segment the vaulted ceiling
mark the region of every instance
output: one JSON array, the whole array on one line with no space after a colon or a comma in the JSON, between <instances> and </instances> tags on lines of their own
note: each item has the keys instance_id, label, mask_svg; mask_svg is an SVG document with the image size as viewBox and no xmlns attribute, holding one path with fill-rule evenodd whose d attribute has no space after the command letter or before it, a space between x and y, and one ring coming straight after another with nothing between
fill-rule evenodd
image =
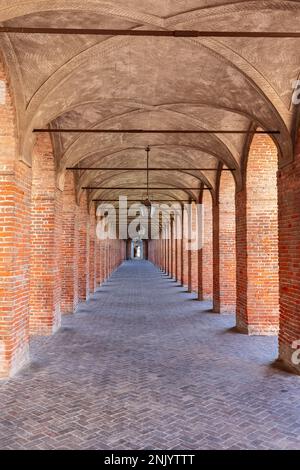
<instances>
[{"instance_id":1,"label":"vaulted ceiling","mask_svg":"<svg viewBox=\"0 0 300 470\"><path fill-rule=\"evenodd\" d=\"M292 158L293 140L296 118L296 110L291 101L293 91L292 81L298 79L300 67L299 39L250 38L211 38L116 37L85 35L69 35L21 34L1 34L1 46L11 71L12 83L16 94L21 157L29 163L35 136L32 131L36 127L70 128L217 129L253 130L257 128L279 130L281 134L275 137L280 154L280 163L284 164ZM155 29L183 29L222 31L297 31L300 18L300 5L299 1L177 0L115 0L111 1L81 0L46 0L8 1L0 0L0 20L3 26L82 28ZM200 188L202 183L214 190L217 183L217 172L221 162L225 167L237 169L233 174L238 185L241 180L240 167L250 136L238 134L204 134L198 135L166 134L55 134L53 138L58 171L58 183L62 188L66 168L71 166L84 167L99 166L117 168L146 167L145 145L151 145L150 166L163 168L176 167L192 168L191 171L151 172L149 185L175 187L169 191L151 191L152 198L166 197L183 198L188 195L197 198L199 190L175 190L176 186ZM125 171L77 171L78 195L84 186L146 186L146 172ZM89 194L91 198L116 198L121 192L140 199L146 191L96 190ZM199 167L214 169L210 171L192 170Z\"/></svg>"}]
</instances>

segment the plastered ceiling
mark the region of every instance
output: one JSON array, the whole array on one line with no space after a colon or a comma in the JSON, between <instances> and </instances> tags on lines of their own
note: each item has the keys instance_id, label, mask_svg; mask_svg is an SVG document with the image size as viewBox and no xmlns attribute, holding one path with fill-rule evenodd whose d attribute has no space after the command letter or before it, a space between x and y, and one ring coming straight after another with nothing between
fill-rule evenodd
<instances>
[{"instance_id":1,"label":"plastered ceiling","mask_svg":"<svg viewBox=\"0 0 300 470\"><path fill-rule=\"evenodd\" d=\"M35 135L31 132L35 127L73 128L218 129L252 130L256 128L281 130L276 140L282 165L291 160L296 118L296 109L291 102L293 90L292 81L298 79L300 66L300 39L248 38L199 38L123 37L2 34L0 39L3 52L11 72L11 78L16 96L21 158L30 163ZM0 0L0 19L2 25L34 27L146 29L185 29L223 31L297 31L300 18L300 5L299 1L149 0L128 0L100 1L54 0L6 1ZM188 196L198 197L199 191L175 191L176 186L201 187L202 183L215 190L218 179L217 172L221 162L225 167L236 169L234 176L238 186L241 181L241 167L243 156L250 137L234 134L171 135L79 134L55 134L54 141L58 172L58 183L62 188L66 166L99 166L116 168L146 167L145 145L151 145L150 166L165 168L179 166L192 169L184 172L151 172L149 185L174 187L174 191L151 191L152 198L168 197L181 198ZM147 173L129 171L77 171L77 188L79 197L83 186L145 186ZM121 193L140 198L146 191L97 190L90 193L90 198L115 198ZM199 167L211 168L215 171L191 170Z\"/></svg>"}]
</instances>

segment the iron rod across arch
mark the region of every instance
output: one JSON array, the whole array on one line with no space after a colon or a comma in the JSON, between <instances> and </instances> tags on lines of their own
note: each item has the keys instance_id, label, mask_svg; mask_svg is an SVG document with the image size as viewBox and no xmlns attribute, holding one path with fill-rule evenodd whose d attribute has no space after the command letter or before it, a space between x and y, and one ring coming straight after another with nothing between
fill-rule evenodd
<instances>
[{"instance_id":1,"label":"iron rod across arch","mask_svg":"<svg viewBox=\"0 0 300 470\"><path fill-rule=\"evenodd\" d=\"M82 187L82 189L89 190L96 190L100 189L105 190L139 190L146 191L148 187ZM185 187L177 187L173 188L169 187L150 187L149 190L200 190L210 190L213 188L203 187L205 188Z\"/></svg>"},{"instance_id":2,"label":"iron rod across arch","mask_svg":"<svg viewBox=\"0 0 300 470\"><path fill-rule=\"evenodd\" d=\"M72 35L85 35L108 36L124 36L147 37L165 37L169 38L192 37L218 37L225 38L227 37L234 38L300 38L300 32L282 31L224 31L177 30L164 30L128 29L108 29L74 28L60 28L38 27L28 27L0 26L0 33L31 34L43 34Z\"/></svg>"},{"instance_id":3,"label":"iron rod across arch","mask_svg":"<svg viewBox=\"0 0 300 470\"><path fill-rule=\"evenodd\" d=\"M66 170L74 171L78 171L82 170L87 171L147 171L147 168L136 168L132 167L126 168L119 168L113 167L115 168L102 167L104 168L96 167L67 167ZM182 168L178 167L174 168L148 168L148 171L183 171L216 171L219 169L215 168ZM234 168L222 168L222 171L236 171L236 169Z\"/></svg>"},{"instance_id":4,"label":"iron rod across arch","mask_svg":"<svg viewBox=\"0 0 300 470\"><path fill-rule=\"evenodd\" d=\"M32 130L35 133L87 133L120 134L118 133L127 134L232 134L253 135L258 134L279 135L281 131L277 130L229 130L225 129L221 130L215 129L211 130L207 129L180 129L182 130L176 129L98 129L92 128L88 129L78 128L68 128L70 129L63 128L59 129L59 128L52 129L52 128L37 128Z\"/></svg>"}]
</instances>

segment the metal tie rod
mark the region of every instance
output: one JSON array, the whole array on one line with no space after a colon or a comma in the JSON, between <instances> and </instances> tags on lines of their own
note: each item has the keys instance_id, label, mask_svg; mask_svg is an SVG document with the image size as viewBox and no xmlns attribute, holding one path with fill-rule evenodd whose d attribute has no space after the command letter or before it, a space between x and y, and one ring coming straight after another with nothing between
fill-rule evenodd
<instances>
[{"instance_id":1,"label":"metal tie rod","mask_svg":"<svg viewBox=\"0 0 300 470\"><path fill-rule=\"evenodd\" d=\"M100 189L105 190L140 190L144 191L147 190L147 187L82 187L82 189L89 190L96 190ZM211 188L206 187L202 188L188 187L177 187L173 188L167 187L149 187L149 191L156 190L206 190L210 190Z\"/></svg>"},{"instance_id":2,"label":"metal tie rod","mask_svg":"<svg viewBox=\"0 0 300 470\"><path fill-rule=\"evenodd\" d=\"M97 167L67 167L66 170L75 171L110 171L147 171L147 168L133 168L135 167L127 168L119 168L115 167L113 168L103 167L104 168ZM149 168L148 171L183 171L217 171L217 169L215 168L179 168L181 167L176 168L172 167L174 168ZM222 168L222 171L236 171L235 167L231 169L226 168Z\"/></svg>"},{"instance_id":3,"label":"metal tie rod","mask_svg":"<svg viewBox=\"0 0 300 470\"><path fill-rule=\"evenodd\" d=\"M210 31L188 30L157 30L135 29L100 29L78 28L60 28L38 27L25 27L3 26L0 29L0 33L31 34L46 34L69 35L85 35L108 36L124 36L147 37L167 37L171 38L208 37L219 37L224 38L228 37L233 38L300 38L300 32L282 31Z\"/></svg>"},{"instance_id":4,"label":"metal tie rod","mask_svg":"<svg viewBox=\"0 0 300 470\"><path fill-rule=\"evenodd\" d=\"M66 128L57 129L37 128L32 131L35 133L87 133L120 134L118 133L127 134L212 134L247 134L245 135L264 134L275 135L280 134L280 130L219 130L215 129L211 130L205 129L196 130L192 130L164 129L166 130L158 129L92 129L79 129L81 128L65 129Z\"/></svg>"}]
</instances>

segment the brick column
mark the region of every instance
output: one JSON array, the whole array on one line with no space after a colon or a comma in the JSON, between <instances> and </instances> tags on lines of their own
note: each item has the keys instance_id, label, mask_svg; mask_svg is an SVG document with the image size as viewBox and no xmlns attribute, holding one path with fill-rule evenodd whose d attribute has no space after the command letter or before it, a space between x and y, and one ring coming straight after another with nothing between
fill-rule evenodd
<instances>
[{"instance_id":1,"label":"brick column","mask_svg":"<svg viewBox=\"0 0 300 470\"><path fill-rule=\"evenodd\" d=\"M276 172L277 164L277 149L269 137L262 135L256 135L253 139L248 157L247 182L243 190L237 193L236 197L237 271L237 326L240 331L249 334L259 334L268 335L277 333L279 321L278 290L278 234Z\"/></svg>"},{"instance_id":2,"label":"brick column","mask_svg":"<svg viewBox=\"0 0 300 470\"><path fill-rule=\"evenodd\" d=\"M189 252L186 248L187 248L187 240L188 236L187 229L188 231L187 216L186 211L183 211L183 230L182 251L182 268L183 266L182 273L182 285L187 286L189 286L189 281L190 277L189 275L190 271L190 267Z\"/></svg>"},{"instance_id":3,"label":"brick column","mask_svg":"<svg viewBox=\"0 0 300 470\"><path fill-rule=\"evenodd\" d=\"M170 274L170 260L171 256L170 241L170 227L168 224L167 229L167 266L166 270L168 277Z\"/></svg>"},{"instance_id":4,"label":"brick column","mask_svg":"<svg viewBox=\"0 0 300 470\"><path fill-rule=\"evenodd\" d=\"M235 183L232 176L229 172L223 172L221 176L219 195L219 216L220 220L219 227L219 286L220 284L218 312L222 313L235 313L236 307L236 247L235 238L236 234L235 219Z\"/></svg>"},{"instance_id":5,"label":"brick column","mask_svg":"<svg viewBox=\"0 0 300 470\"><path fill-rule=\"evenodd\" d=\"M176 278L178 282L181 282L181 268L182 270L181 261L181 238L182 224L180 212L176 214L175 223L175 231L176 237L175 241L176 245Z\"/></svg>"},{"instance_id":6,"label":"brick column","mask_svg":"<svg viewBox=\"0 0 300 470\"><path fill-rule=\"evenodd\" d=\"M199 301L203 301L204 300L203 295L203 246L198 248L198 254L198 291L197 289L198 299Z\"/></svg>"},{"instance_id":7,"label":"brick column","mask_svg":"<svg viewBox=\"0 0 300 470\"><path fill-rule=\"evenodd\" d=\"M86 193L84 192L81 197L80 201L79 214L78 226L79 232L79 258L78 269L79 291L79 301L82 302L87 300L89 296L89 264L88 260L89 246L89 218L87 202Z\"/></svg>"},{"instance_id":8,"label":"brick column","mask_svg":"<svg viewBox=\"0 0 300 470\"><path fill-rule=\"evenodd\" d=\"M96 267L95 265L96 275L96 287L99 287L101 283L101 250L100 241L96 234L95 239L95 259ZM97 220L96 223L97 225Z\"/></svg>"},{"instance_id":9,"label":"brick column","mask_svg":"<svg viewBox=\"0 0 300 470\"><path fill-rule=\"evenodd\" d=\"M181 237L180 250L181 258L180 256L181 273L181 277L180 281L182 286L184 286L185 280L185 265L186 265L184 261L184 246L185 248L184 241L185 232L184 225L184 221L185 223L184 216L184 212L183 207L182 205L181 216Z\"/></svg>"},{"instance_id":10,"label":"brick column","mask_svg":"<svg viewBox=\"0 0 300 470\"><path fill-rule=\"evenodd\" d=\"M166 229L165 227L165 231L164 248L164 272L167 273L167 234Z\"/></svg>"},{"instance_id":11,"label":"brick column","mask_svg":"<svg viewBox=\"0 0 300 470\"><path fill-rule=\"evenodd\" d=\"M212 213L213 235L213 311L218 314L220 311L220 261L219 256L220 252L219 243L219 206L218 202L214 201L212 208Z\"/></svg>"},{"instance_id":12,"label":"brick column","mask_svg":"<svg viewBox=\"0 0 300 470\"><path fill-rule=\"evenodd\" d=\"M30 334L45 335L51 335L60 327L61 321L60 305L61 301L61 245L62 223L62 192L56 188L55 171L55 165L51 141L48 134L43 134L38 136L34 149L32 161L32 184L31 207L31 250L30 273Z\"/></svg>"},{"instance_id":13,"label":"brick column","mask_svg":"<svg viewBox=\"0 0 300 470\"><path fill-rule=\"evenodd\" d=\"M178 254L178 244L176 226L176 220L175 218L174 225L174 264L174 276L177 282L178 278L179 263Z\"/></svg>"},{"instance_id":14,"label":"brick column","mask_svg":"<svg viewBox=\"0 0 300 470\"><path fill-rule=\"evenodd\" d=\"M170 225L170 230L169 234L170 238L169 244L170 250L170 267L169 269L170 273L170 277L173 278L174 276L173 264L174 262L174 234L173 232L174 228L173 224L173 220L171 218Z\"/></svg>"},{"instance_id":15,"label":"brick column","mask_svg":"<svg viewBox=\"0 0 300 470\"><path fill-rule=\"evenodd\" d=\"M94 293L96 289L96 220L95 209L93 206L90 211L89 220L89 255L88 253L89 259L89 293Z\"/></svg>"},{"instance_id":16,"label":"brick column","mask_svg":"<svg viewBox=\"0 0 300 470\"><path fill-rule=\"evenodd\" d=\"M279 342L279 357L285 366L286 366L300 375L300 307L300 237L300 139L299 136L295 151L295 158L294 162L283 168L278 172L279 210L279 269L280 291L280 319Z\"/></svg>"},{"instance_id":17,"label":"brick column","mask_svg":"<svg viewBox=\"0 0 300 470\"><path fill-rule=\"evenodd\" d=\"M191 252L191 291L196 292L198 291L198 259L197 238L198 234L197 233L197 222L198 224L197 217L197 207L195 203L193 201L191 210L192 216L191 225L192 223L191 230L191 241L193 244Z\"/></svg>"},{"instance_id":18,"label":"brick column","mask_svg":"<svg viewBox=\"0 0 300 470\"><path fill-rule=\"evenodd\" d=\"M31 169L22 162L15 161L17 154L17 149L14 106L3 66L0 61L0 78L3 88L3 92L0 108L0 228L1 235L0 240L0 378L11 376L29 361L29 306L30 222L30 201Z\"/></svg>"},{"instance_id":19,"label":"brick column","mask_svg":"<svg viewBox=\"0 0 300 470\"><path fill-rule=\"evenodd\" d=\"M106 246L105 240L100 240L100 267L101 279L100 283L102 284L105 281L106 277L106 257L105 244Z\"/></svg>"},{"instance_id":20,"label":"brick column","mask_svg":"<svg viewBox=\"0 0 300 470\"><path fill-rule=\"evenodd\" d=\"M78 265L79 255L78 250L79 246L78 215L79 208L76 203L75 194L74 177L71 172L67 172L65 178L64 190L62 196L62 230L61 253L61 282L62 286L61 299L61 312L67 314L72 313L76 310L78 303Z\"/></svg>"},{"instance_id":21,"label":"brick column","mask_svg":"<svg viewBox=\"0 0 300 470\"><path fill-rule=\"evenodd\" d=\"M202 201L204 213L203 220L204 227L203 228L203 235L202 264L202 276L203 296L203 300L212 300L213 292L213 244L212 211L212 197L208 191L204 191Z\"/></svg>"}]
</instances>

